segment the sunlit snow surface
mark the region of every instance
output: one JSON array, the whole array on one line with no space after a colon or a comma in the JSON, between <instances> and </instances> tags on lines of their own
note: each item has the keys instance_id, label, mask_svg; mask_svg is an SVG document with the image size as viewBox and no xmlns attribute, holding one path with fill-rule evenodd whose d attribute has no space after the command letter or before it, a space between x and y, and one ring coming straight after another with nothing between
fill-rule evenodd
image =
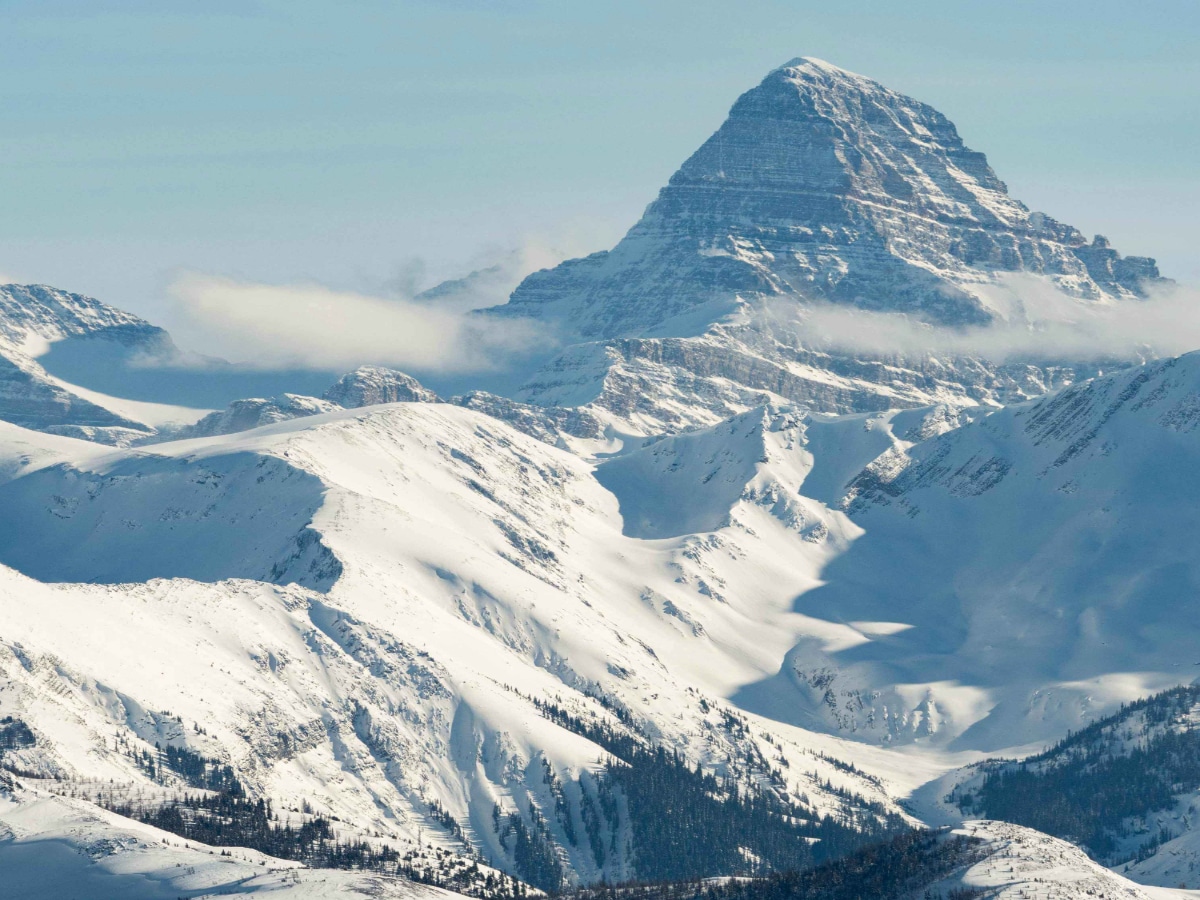
<instances>
[{"instance_id":1,"label":"sunlit snow surface","mask_svg":"<svg viewBox=\"0 0 1200 900\"><path fill-rule=\"evenodd\" d=\"M623 535L618 500L594 479L591 465L481 414L449 405L401 404L303 419L237 435L155 446L149 451L106 451L75 441L81 455L70 465L70 445L49 437L35 450L26 442L9 465L17 476L1 487L22 524L3 541L12 561L50 581L56 568L73 583L46 585L4 570L0 661L10 688L0 694L0 712L28 719L50 739L22 765L54 773L127 780L141 777L102 737L125 728L147 740L177 740L235 764L255 789L298 803L303 797L350 821L406 835L439 833L427 817L429 800L443 804L498 858L503 852L488 845L493 804L531 795L552 804L537 757L544 755L570 785L604 758L602 749L543 718L531 698L551 698L580 714L616 721L593 696L625 708L664 742L720 769L755 747L766 759L787 759L790 788L823 810L841 807L820 785L825 779L896 808L881 784L812 756L812 752L869 762L893 784L915 785L949 764L895 759L883 750L760 721L747 736L724 719L722 698L772 673L799 633L845 644L864 639L852 626L812 621L791 611L793 596L816 585L817 569L856 532L841 513L787 499L804 464L780 458L781 484L765 471L719 532L649 542ZM754 459L800 447L799 421L764 411L741 443ZM617 858L607 874L619 878L628 862ZM311 523L297 512L312 503Z\"/></svg>"},{"instance_id":2,"label":"sunlit snow surface","mask_svg":"<svg viewBox=\"0 0 1200 900\"><path fill-rule=\"evenodd\" d=\"M308 869L237 847L227 857L217 850L103 811L85 802L22 793L19 802L0 798L0 870L3 874L3 896L28 900L177 900L181 897L269 897L281 900L306 900L373 897L383 900L435 900L459 896L449 892L400 880L344 871Z\"/></svg>"},{"instance_id":3,"label":"sunlit snow surface","mask_svg":"<svg viewBox=\"0 0 1200 900\"><path fill-rule=\"evenodd\" d=\"M663 741L720 770L755 745L818 810L839 808L819 784L824 779L890 805L979 751L1036 743L1157 686L1192 677L1171 654L1196 645L1185 605L1195 595L1170 591L1189 580L1194 486L1170 473L1194 471L1199 360L1186 356L953 428L942 410L830 420L772 407L648 447L599 468L473 411L445 404L407 403L320 415L242 433L125 451L7 428L0 491L17 515L0 547L9 561L55 585L0 571L1 711L29 721L46 740L16 761L44 774L133 781L143 776L108 743L113 731L180 743L235 764L253 789L295 804L304 798L358 826L408 836L429 828L428 801L438 800L486 846L492 805L546 794L539 755L570 784L603 758L600 748L541 717L530 700L544 697L605 722L613 717L594 697L626 709ZM1030 652L1030 615L1057 622L1061 653ZM1054 586L1054 605L1046 610L1024 586L1035 576ZM731 732L721 710L750 712L751 733ZM1174 577L1136 595L1149 563ZM571 861L587 877L622 875L622 859L590 873L583 857ZM853 761L866 775L844 771L811 754Z\"/></svg>"}]
</instances>

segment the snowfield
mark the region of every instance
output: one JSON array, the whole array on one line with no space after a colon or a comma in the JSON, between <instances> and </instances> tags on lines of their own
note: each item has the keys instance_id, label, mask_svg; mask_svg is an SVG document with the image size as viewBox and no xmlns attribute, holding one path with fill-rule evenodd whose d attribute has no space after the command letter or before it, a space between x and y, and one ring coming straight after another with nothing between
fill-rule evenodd
<instances>
[{"instance_id":1,"label":"snowfield","mask_svg":"<svg viewBox=\"0 0 1200 900\"><path fill-rule=\"evenodd\" d=\"M1068 842L1049 837L1034 830L1002 822L988 821L968 821L955 832L984 840L986 857L955 878L954 882L934 887L973 889L1004 900L1132 900L1194 897L1196 892L1167 890L1137 884L1092 861L1078 848Z\"/></svg>"},{"instance_id":2,"label":"snowfield","mask_svg":"<svg viewBox=\"0 0 1200 900\"><path fill-rule=\"evenodd\" d=\"M1017 612L1005 619L991 606L902 603L907 578L933 582L952 565L976 565L973 521L1005 522L988 501L994 488L1019 535L1022 510L1070 503L1060 484L1141 475L1118 454L1194 453L1192 431L1179 425L1198 360L1191 358L1120 374L1031 406L1011 408L917 444L903 438L941 430L942 411L830 419L769 408L593 466L477 412L446 404L406 403L308 417L231 435L115 451L27 432L0 493L15 516L0 541L0 559L56 585L4 571L2 713L27 720L48 740L19 764L52 775L136 782L145 776L111 743L114 732L187 747L233 764L254 789L288 804L309 801L365 830L384 830L402 842L437 834L448 849L468 850L431 817L434 802L455 816L474 851L504 859L489 822L493 807L552 809L540 759L575 791L603 759L603 749L547 719L532 702L540 698L616 726L615 709L696 761L739 778L762 778L761 759L781 759L789 790L825 812L842 808L825 781L891 807L976 751L1027 744L1046 733L1047 707L1058 729L1181 676L1168 665L1170 644L1127 641L1121 667L1089 674L1100 688L1026 662L1016 688L1048 699L1002 719L1003 746L979 727L1014 691L1012 678L987 680L986 654L945 642L949 611L988 614L987 640L1014 652L1028 639ZM982 440L1010 477L1023 494L1006 500L992 478L983 490L958 490ZM627 861L611 858L602 870L577 847L571 866L582 878L620 877ZM896 667L858 662L890 654L920 668L917 677L895 680ZM868 585L852 592L840 574L859 553L880 553L870 565L850 566ZM904 569L891 571L896 546L876 548L892 528L904 527ZM1091 590L1078 611L1103 622L1106 596ZM843 510L804 494L810 476L821 499L849 492ZM657 508L673 517L648 525L644 516ZM859 775L813 754L854 762ZM1144 558L1107 554L1110 567ZM1174 498L1187 497L1187 484L1170 483ZM915 554L925 521L935 530ZM837 590L837 616L823 599Z\"/></svg>"},{"instance_id":3,"label":"snowfield","mask_svg":"<svg viewBox=\"0 0 1200 900\"><path fill-rule=\"evenodd\" d=\"M783 760L790 792L807 797L817 812L842 809L826 782L896 809L882 782L813 755L868 760L892 782L915 783L908 764L876 750L743 714L721 698L773 671L790 643L813 624L790 610L792 595L809 587L848 523L829 510L827 534L813 537L767 471L736 505L736 523L711 534L648 542L623 536L617 500L592 477L591 466L484 415L452 406L413 403L311 417L236 435L93 455L90 445L77 467L61 462L51 438L44 465L0 486L22 523L1 542L10 561L45 577L53 568L76 583L43 584L8 570L3 575L6 691L0 694L0 712L33 722L53 749L21 761L25 768L78 777L137 781L139 770L112 747L111 733L129 731L146 743L176 741L233 764L255 789L294 805L306 799L351 822L408 838L445 832L429 815L434 802L454 814L481 853L502 860L491 823L493 806L553 808L539 760L546 760L573 792L605 755L600 747L548 720L532 703L539 698L619 727L615 709L690 758L740 778L759 779L764 759ZM754 460L799 438L763 412L752 439L736 438ZM829 640L861 641L861 627L818 625ZM590 860L579 850L573 866L588 877ZM620 877L627 861L608 860L608 876Z\"/></svg>"},{"instance_id":4,"label":"snowfield","mask_svg":"<svg viewBox=\"0 0 1200 900\"><path fill-rule=\"evenodd\" d=\"M1200 411L1200 355L1193 354L1084 382L1041 400L1009 407L901 453L885 454L852 483L845 506L866 535L823 572L824 586L797 599L797 610L821 619L880 618L890 613L911 627L886 639L833 653L796 648L797 667L830 666L844 682L835 692L865 687L921 692L929 710L929 732L941 729L955 746L997 751L1026 742L1049 742L1122 701L1195 679L1200 661L1196 603L1200 572L1191 537L1195 534Z\"/></svg>"}]
</instances>

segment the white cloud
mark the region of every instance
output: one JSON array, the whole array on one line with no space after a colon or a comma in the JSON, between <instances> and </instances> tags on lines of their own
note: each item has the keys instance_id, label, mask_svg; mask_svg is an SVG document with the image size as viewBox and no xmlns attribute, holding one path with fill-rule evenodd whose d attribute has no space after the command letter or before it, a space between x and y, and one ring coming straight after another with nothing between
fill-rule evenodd
<instances>
[{"instance_id":1,"label":"white cloud","mask_svg":"<svg viewBox=\"0 0 1200 900\"><path fill-rule=\"evenodd\" d=\"M883 355L973 356L999 363L1023 361L1098 361L1105 358L1130 359L1177 355L1200 348L1200 290L1176 286L1156 287L1147 300L1084 300L1066 294L1044 278L1028 275L1013 275L975 289L996 316L996 321L987 326L960 329L936 328L898 314L873 313L840 306L822 305L791 317L797 336L808 345L835 350ZM776 305L767 311L775 318L785 318L790 314Z\"/></svg>"},{"instance_id":2,"label":"white cloud","mask_svg":"<svg viewBox=\"0 0 1200 900\"><path fill-rule=\"evenodd\" d=\"M412 297L381 297L311 285L269 285L195 273L179 275L167 290L176 313L173 332L205 353L264 368L291 367L345 369L368 363L442 373L498 370L526 351L548 349L553 339L536 322L479 316L471 311L504 303L513 286L529 271L556 263L560 255L544 247L532 245L504 254L470 276ZM1044 277L1016 274L973 288L997 318L990 326L957 329L934 327L905 316L830 305L803 306L787 300L768 304L759 311L807 346L839 352L888 356L972 356L998 363L1134 360L1179 354L1200 348L1200 290L1176 286L1160 287L1147 300L1086 300L1067 295ZM404 270L409 290L421 271L414 262Z\"/></svg>"},{"instance_id":3,"label":"white cloud","mask_svg":"<svg viewBox=\"0 0 1200 900\"><path fill-rule=\"evenodd\" d=\"M369 363L440 372L464 372L502 368L507 359L546 339L526 320L488 320L436 305L334 290L317 285L275 285L252 283L197 273L183 273L167 288L181 336L207 353L263 368L293 367L343 369Z\"/></svg>"}]
</instances>

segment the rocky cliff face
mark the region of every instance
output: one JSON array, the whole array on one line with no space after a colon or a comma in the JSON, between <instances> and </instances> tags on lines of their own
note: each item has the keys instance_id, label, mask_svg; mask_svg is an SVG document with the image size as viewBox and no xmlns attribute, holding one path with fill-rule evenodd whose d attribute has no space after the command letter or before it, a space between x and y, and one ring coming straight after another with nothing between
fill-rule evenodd
<instances>
[{"instance_id":1,"label":"rocky cliff face","mask_svg":"<svg viewBox=\"0 0 1200 900\"><path fill-rule=\"evenodd\" d=\"M614 249L532 275L515 292L505 311L527 315L560 317L583 338L614 338L661 332L679 335L695 329L695 312L704 324L751 298L777 296L827 300L871 309L908 312L930 322L953 325L986 323L992 314L969 288L996 271L1023 271L1052 276L1057 284L1081 296L1135 296L1158 274L1151 259L1121 259L1101 237L1091 246L1077 230L1029 209L1009 195L982 153L966 148L952 123L933 108L819 60L797 59L770 73L761 84L738 99L722 127L682 165L636 225Z\"/></svg>"},{"instance_id":2,"label":"rocky cliff face","mask_svg":"<svg viewBox=\"0 0 1200 900\"><path fill-rule=\"evenodd\" d=\"M725 123L673 176L640 220L614 249L530 275L495 313L550 321L567 342L602 342L600 351L573 347L527 384L526 400L561 404L564 384L582 388L573 396L627 418L620 384L638 380L645 428L698 424L745 408L740 389L769 392L828 411L862 410L958 398L972 402L1026 397L1075 377L1046 364L1000 368L976 361L822 356L789 322L816 303L904 315L935 327L987 326L997 315L981 289L1006 273L1025 272L1082 301L1133 300L1160 278L1152 259L1122 257L1099 235L1090 245L1080 232L1012 199L982 154L965 147L953 124L935 109L819 60L797 59L774 71L735 103ZM697 388L699 395L689 410L671 412L663 398Z\"/></svg>"}]
</instances>

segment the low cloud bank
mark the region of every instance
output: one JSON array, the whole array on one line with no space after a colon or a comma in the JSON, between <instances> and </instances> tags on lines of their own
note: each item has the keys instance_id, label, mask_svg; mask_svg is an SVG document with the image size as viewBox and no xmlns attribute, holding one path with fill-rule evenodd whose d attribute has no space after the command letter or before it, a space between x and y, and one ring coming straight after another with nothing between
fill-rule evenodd
<instances>
[{"instance_id":1,"label":"low cloud bank","mask_svg":"<svg viewBox=\"0 0 1200 900\"><path fill-rule=\"evenodd\" d=\"M203 352L261 368L347 369L369 363L447 374L503 370L522 356L554 348L553 338L538 321L481 316L476 310L505 303L513 287L530 271L555 264L559 255L534 246L502 254L466 277L416 292L422 273L415 264L404 267L382 296L309 285L268 285L197 273L180 274L167 290L183 334ZM1097 362L1179 355L1200 348L1200 290L1172 285L1158 287L1146 300L1083 299L1066 294L1046 278L1015 273L973 288L995 316L990 325L958 329L932 326L905 315L865 311L845 306L779 300L759 307L758 314L805 345L834 352L879 357L974 357L993 362Z\"/></svg>"},{"instance_id":2,"label":"low cloud bank","mask_svg":"<svg viewBox=\"0 0 1200 900\"><path fill-rule=\"evenodd\" d=\"M1041 360L1071 362L1173 356L1200 349L1200 290L1178 286L1156 287L1146 300L1085 300L1068 295L1041 277L1015 274L976 289L996 317L991 325L961 329L936 328L899 314L878 313L825 304L798 313L777 303L764 310L771 318L790 317L797 336L808 345L836 351L877 355L925 356L971 356L997 363Z\"/></svg>"},{"instance_id":3,"label":"low cloud bank","mask_svg":"<svg viewBox=\"0 0 1200 900\"><path fill-rule=\"evenodd\" d=\"M206 352L265 369L293 368L346 369L369 363L434 372L492 371L547 340L530 321L487 319L469 314L459 306L333 290L317 285L268 285L197 273L183 273L168 287L168 296L192 340Z\"/></svg>"}]
</instances>

